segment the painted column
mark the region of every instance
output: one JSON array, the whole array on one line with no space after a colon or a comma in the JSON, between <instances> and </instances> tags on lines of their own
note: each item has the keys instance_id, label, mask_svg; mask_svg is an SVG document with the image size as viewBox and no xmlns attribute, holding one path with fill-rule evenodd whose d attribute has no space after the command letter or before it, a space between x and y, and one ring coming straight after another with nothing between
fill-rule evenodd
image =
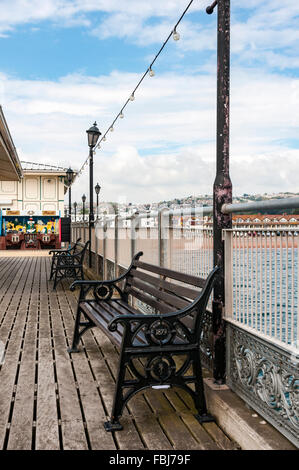
<instances>
[{"instance_id":1,"label":"painted column","mask_svg":"<svg viewBox=\"0 0 299 470\"><path fill-rule=\"evenodd\" d=\"M214 363L214 380L220 384L225 383L225 329L223 317L223 309L225 301L224 296L224 243L222 240L222 230L232 226L232 219L231 215L223 214L221 210L223 204L227 204L232 202L232 185L229 173L229 99L230 77L230 0L218 0L218 22L217 67L217 164L216 176L213 188L213 225L214 247L214 264L221 267L221 275L214 288L213 312Z\"/></svg>"}]
</instances>

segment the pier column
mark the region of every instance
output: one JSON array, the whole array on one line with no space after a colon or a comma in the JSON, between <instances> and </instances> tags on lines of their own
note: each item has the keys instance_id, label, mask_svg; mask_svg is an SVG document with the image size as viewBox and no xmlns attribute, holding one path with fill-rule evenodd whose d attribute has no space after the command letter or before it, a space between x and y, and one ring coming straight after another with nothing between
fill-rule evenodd
<instances>
[{"instance_id":1,"label":"pier column","mask_svg":"<svg viewBox=\"0 0 299 470\"><path fill-rule=\"evenodd\" d=\"M214 364L213 371L214 379L217 383L221 384L225 383L225 327L223 317L223 309L225 301L224 296L224 243L222 239L222 230L232 226L232 219L231 215L221 213L222 204L227 204L232 202L232 186L229 173L229 100L230 74L230 0L218 0L217 4L218 22L217 67L217 155L216 176L213 188L213 226L214 248L214 265L221 266L221 275L214 288L213 309L213 324Z\"/></svg>"}]
</instances>

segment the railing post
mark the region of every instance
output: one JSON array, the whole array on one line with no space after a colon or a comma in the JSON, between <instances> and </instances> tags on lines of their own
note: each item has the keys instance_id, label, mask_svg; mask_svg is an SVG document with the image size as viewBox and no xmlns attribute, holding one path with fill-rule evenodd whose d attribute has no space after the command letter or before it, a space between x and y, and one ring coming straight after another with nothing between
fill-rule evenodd
<instances>
[{"instance_id":1,"label":"railing post","mask_svg":"<svg viewBox=\"0 0 299 470\"><path fill-rule=\"evenodd\" d=\"M169 218L169 239L167 255L167 267L170 268L172 267L173 247L174 234L173 219L173 215L170 215Z\"/></svg>"},{"instance_id":2,"label":"railing post","mask_svg":"<svg viewBox=\"0 0 299 470\"><path fill-rule=\"evenodd\" d=\"M167 230L165 226L166 215L166 211L167 213L169 209L163 208L158 210L158 239L159 261L159 265L163 267L165 267L166 262L167 258Z\"/></svg>"},{"instance_id":3,"label":"railing post","mask_svg":"<svg viewBox=\"0 0 299 470\"><path fill-rule=\"evenodd\" d=\"M104 280L107 279L107 271L106 254L106 242L107 234L106 236L107 230L107 223L105 215L103 217L103 278Z\"/></svg>"},{"instance_id":4,"label":"railing post","mask_svg":"<svg viewBox=\"0 0 299 470\"><path fill-rule=\"evenodd\" d=\"M114 272L114 276L117 277L118 277L118 236L118 231L119 217L116 213L115 218L114 237L114 252L115 258L114 263L115 261Z\"/></svg>"},{"instance_id":5,"label":"railing post","mask_svg":"<svg viewBox=\"0 0 299 470\"><path fill-rule=\"evenodd\" d=\"M225 251L225 259L224 263L225 269L225 282L224 280L225 288L225 319L232 318L233 314L233 231L229 230L225 230L223 234Z\"/></svg>"},{"instance_id":6,"label":"railing post","mask_svg":"<svg viewBox=\"0 0 299 470\"><path fill-rule=\"evenodd\" d=\"M95 244L95 252L94 256L95 262L95 270L98 277L99 271L98 254L98 244L97 229L97 225L94 225ZM98 218L97 221L98 223Z\"/></svg>"},{"instance_id":7,"label":"railing post","mask_svg":"<svg viewBox=\"0 0 299 470\"><path fill-rule=\"evenodd\" d=\"M133 214L131 217L131 260L135 254L136 246L136 232L138 228L137 225L138 221L137 218L137 214Z\"/></svg>"},{"instance_id":8,"label":"railing post","mask_svg":"<svg viewBox=\"0 0 299 470\"><path fill-rule=\"evenodd\" d=\"M229 95L230 69L230 0L218 0L218 41L217 50L218 59L217 76L217 170L213 190L213 227L214 249L214 265L218 265L221 269L221 274L214 287L213 312L214 361L214 380L219 384L225 383L225 326L223 318L223 309L225 301L224 294L224 243L222 239L222 230L226 228L231 228L231 215L223 214L221 210L223 205L232 202L232 186L229 173Z\"/></svg>"}]
</instances>

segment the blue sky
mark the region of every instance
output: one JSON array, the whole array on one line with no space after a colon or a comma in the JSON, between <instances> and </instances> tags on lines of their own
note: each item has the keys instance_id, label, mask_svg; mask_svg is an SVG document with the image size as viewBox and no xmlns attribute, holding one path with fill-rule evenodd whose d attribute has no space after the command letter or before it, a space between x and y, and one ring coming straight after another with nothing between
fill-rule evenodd
<instances>
[{"instance_id":1,"label":"blue sky","mask_svg":"<svg viewBox=\"0 0 299 470\"><path fill-rule=\"evenodd\" d=\"M106 131L184 10L189 0L126 0L43 0L0 0L0 101L21 159L80 168L88 155L85 131L96 119L102 132ZM155 77L146 77L135 98L125 110L125 119L117 121L115 128L95 157L95 179L101 183L103 199L109 201L123 200L141 202L157 201L186 195L211 193L215 174L216 68L216 14L206 15L205 11L208 1L195 0L179 27L180 41L170 41L155 64ZM240 1L232 0L231 65L231 173L235 194L288 191L297 191L299 107L299 8L297 0L248 0L240 5ZM82 192L88 192L88 172L87 167L74 184L74 194L79 200Z\"/></svg>"}]
</instances>

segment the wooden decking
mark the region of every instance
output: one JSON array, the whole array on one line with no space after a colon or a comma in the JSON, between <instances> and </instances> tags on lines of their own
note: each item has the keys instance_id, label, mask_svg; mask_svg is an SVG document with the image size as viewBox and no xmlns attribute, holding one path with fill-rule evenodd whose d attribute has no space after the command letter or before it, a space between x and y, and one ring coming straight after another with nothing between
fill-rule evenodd
<instances>
[{"instance_id":1,"label":"wooden decking","mask_svg":"<svg viewBox=\"0 0 299 470\"><path fill-rule=\"evenodd\" d=\"M89 449L124 450L151 449L156 450L203 450L236 449L236 444L230 441L215 423L199 424L193 416L189 395L175 390L164 392L151 390L132 399L122 418L124 430L110 434L104 431L103 423L109 415L112 403L118 356L118 352L107 338L97 329L90 330L84 337L81 353L70 355L66 352L72 338L77 294L69 291L69 283L65 281L57 287L57 292L52 291L52 281L49 281L50 256L4 256L0 254L0 340L5 347L5 357L0 369L0 449L45 450L85 450Z\"/></svg>"}]
</instances>

